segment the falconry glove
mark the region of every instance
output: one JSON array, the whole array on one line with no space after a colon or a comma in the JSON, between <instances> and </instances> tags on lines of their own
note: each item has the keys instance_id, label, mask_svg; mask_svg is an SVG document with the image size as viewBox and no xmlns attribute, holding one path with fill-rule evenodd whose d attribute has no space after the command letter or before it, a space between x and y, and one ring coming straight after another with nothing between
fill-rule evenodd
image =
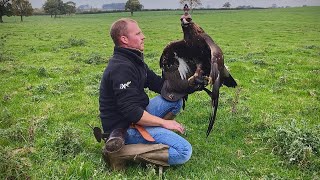
<instances>
[{"instance_id":1,"label":"falconry glove","mask_svg":"<svg viewBox=\"0 0 320 180\"><path fill-rule=\"evenodd\" d=\"M202 76L202 72L198 73L196 72L195 74L188 79L185 79L183 80L179 83L173 83L167 80L164 81L163 86L161 90L161 96L167 100L170 101L176 101L182 98L188 96L186 95L191 94L195 92L195 91L199 91L203 90L208 83L207 78L206 80L204 76Z\"/></svg>"}]
</instances>

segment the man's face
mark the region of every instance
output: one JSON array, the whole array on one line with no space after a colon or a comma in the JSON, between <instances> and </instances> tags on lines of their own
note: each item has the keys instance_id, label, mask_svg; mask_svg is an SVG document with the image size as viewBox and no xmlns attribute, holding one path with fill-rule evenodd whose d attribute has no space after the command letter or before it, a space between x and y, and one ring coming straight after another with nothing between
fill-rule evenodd
<instances>
[{"instance_id":1,"label":"man's face","mask_svg":"<svg viewBox=\"0 0 320 180\"><path fill-rule=\"evenodd\" d=\"M122 36L123 40L124 40L123 42L127 48L137 49L141 51L145 50L144 49L144 41L145 37L142 32L138 25L137 24L132 22L128 22L127 27L128 32L126 36Z\"/></svg>"}]
</instances>

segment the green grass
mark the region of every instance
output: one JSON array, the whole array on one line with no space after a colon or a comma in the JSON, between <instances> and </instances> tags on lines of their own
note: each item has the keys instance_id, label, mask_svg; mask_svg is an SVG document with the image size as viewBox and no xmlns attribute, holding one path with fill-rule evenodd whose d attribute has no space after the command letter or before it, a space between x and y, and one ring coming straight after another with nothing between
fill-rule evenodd
<instances>
[{"instance_id":1,"label":"green grass","mask_svg":"<svg viewBox=\"0 0 320 180\"><path fill-rule=\"evenodd\" d=\"M189 97L186 108L177 118L187 129L186 139L193 145L193 155L189 162L181 166L171 167L164 172L165 179L320 179L320 156L319 151L320 89L320 7L254 10L195 11L192 16L194 21L200 25L217 43L224 51L226 63L239 85L236 89L221 88L220 102L215 127L209 138L205 138L210 110L210 99L204 92L197 92ZM113 50L113 44L108 34L111 23L122 17L129 17L130 13L110 13L106 14L66 16L54 19L47 16L36 16L28 17L21 23L17 17L4 17L4 23L0 25L0 167L0 178L39 179L142 179L158 179L152 166L146 167L133 163L126 172L113 172L103 166L101 155L102 144L96 143L88 124L100 126L98 106L98 91L101 75ZM179 20L181 11L135 12L133 18L137 20L146 37L145 46L145 60L154 71L160 74L159 59L163 49L170 41L181 39L183 35ZM150 97L156 95L148 91ZM298 157L295 161L289 158Z\"/></svg>"}]
</instances>

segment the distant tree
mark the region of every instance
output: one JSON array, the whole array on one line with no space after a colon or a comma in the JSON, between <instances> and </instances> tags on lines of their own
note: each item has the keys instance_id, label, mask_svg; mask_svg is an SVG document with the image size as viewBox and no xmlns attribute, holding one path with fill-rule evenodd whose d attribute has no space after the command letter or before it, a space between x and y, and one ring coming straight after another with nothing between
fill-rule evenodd
<instances>
[{"instance_id":1,"label":"distant tree","mask_svg":"<svg viewBox=\"0 0 320 180\"><path fill-rule=\"evenodd\" d=\"M67 1L69 2L64 3L64 7L65 13L70 15L71 14L72 14L76 12L76 3L71 1Z\"/></svg>"},{"instance_id":2,"label":"distant tree","mask_svg":"<svg viewBox=\"0 0 320 180\"><path fill-rule=\"evenodd\" d=\"M126 10L130 10L131 14L131 16L133 16L133 12L136 11L138 11L142 9L144 7L142 6L144 5L140 4L139 0L129 0L126 2L125 9Z\"/></svg>"},{"instance_id":3,"label":"distant tree","mask_svg":"<svg viewBox=\"0 0 320 180\"><path fill-rule=\"evenodd\" d=\"M12 3L11 5L10 0L0 0L0 23L3 23L2 16L9 16L13 15L12 8Z\"/></svg>"},{"instance_id":4,"label":"distant tree","mask_svg":"<svg viewBox=\"0 0 320 180\"><path fill-rule=\"evenodd\" d=\"M50 17L53 17L53 14L55 19L57 15L65 13L65 8L64 4L62 0L47 0L43 6L44 11L52 16Z\"/></svg>"},{"instance_id":5,"label":"distant tree","mask_svg":"<svg viewBox=\"0 0 320 180\"><path fill-rule=\"evenodd\" d=\"M33 9L31 3L27 0L12 0L12 4L13 14L17 16L20 16L21 20L22 23L23 20L23 16L31 16L33 12Z\"/></svg>"},{"instance_id":6,"label":"distant tree","mask_svg":"<svg viewBox=\"0 0 320 180\"><path fill-rule=\"evenodd\" d=\"M188 4L188 5L192 12L193 12L193 8L197 7L198 6L202 5L201 0L180 0L180 4L185 5L183 4Z\"/></svg>"},{"instance_id":7,"label":"distant tree","mask_svg":"<svg viewBox=\"0 0 320 180\"><path fill-rule=\"evenodd\" d=\"M232 7L231 6L230 2L226 2L223 6L223 7L228 8Z\"/></svg>"}]
</instances>

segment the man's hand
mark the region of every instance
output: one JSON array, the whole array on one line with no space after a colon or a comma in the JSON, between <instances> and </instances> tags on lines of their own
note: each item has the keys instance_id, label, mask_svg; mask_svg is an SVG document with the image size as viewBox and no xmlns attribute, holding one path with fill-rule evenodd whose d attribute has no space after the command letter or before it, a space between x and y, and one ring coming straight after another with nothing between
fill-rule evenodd
<instances>
[{"instance_id":1,"label":"man's hand","mask_svg":"<svg viewBox=\"0 0 320 180\"><path fill-rule=\"evenodd\" d=\"M179 123L174 120L165 120L162 125L162 127L170 130L175 130L181 133L182 134L184 134L185 130L183 126Z\"/></svg>"}]
</instances>

